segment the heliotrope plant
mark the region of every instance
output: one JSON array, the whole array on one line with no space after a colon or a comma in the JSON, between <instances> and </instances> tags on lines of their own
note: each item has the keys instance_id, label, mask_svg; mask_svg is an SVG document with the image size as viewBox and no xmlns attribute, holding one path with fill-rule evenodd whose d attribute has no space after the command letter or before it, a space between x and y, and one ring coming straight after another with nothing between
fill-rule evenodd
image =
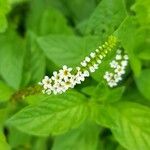
<instances>
[{"instance_id":1,"label":"heliotrope plant","mask_svg":"<svg viewBox=\"0 0 150 150\"><path fill-rule=\"evenodd\" d=\"M52 77L45 76L44 78L39 84L43 87L42 92L46 94L61 94L63 93L70 88L74 88L76 86L74 85L81 84L85 79L85 78L89 77L91 73L95 72L99 67L103 60L109 53L110 52L117 47L117 39L115 36L111 36L107 39L109 40L103 44L104 45L98 47L95 51L90 53L90 55L85 57L85 59L81 62L79 66L78 66L74 69L65 65L58 71L54 71ZM117 86L118 84L122 79L122 75L125 74L125 70L127 65L128 65L128 55L126 54L124 54L122 50L118 49L116 55L115 60L112 60L112 62L110 62L110 67L114 70L111 72L106 71L104 78L107 82L108 84L108 86L113 87Z\"/></svg>"}]
</instances>

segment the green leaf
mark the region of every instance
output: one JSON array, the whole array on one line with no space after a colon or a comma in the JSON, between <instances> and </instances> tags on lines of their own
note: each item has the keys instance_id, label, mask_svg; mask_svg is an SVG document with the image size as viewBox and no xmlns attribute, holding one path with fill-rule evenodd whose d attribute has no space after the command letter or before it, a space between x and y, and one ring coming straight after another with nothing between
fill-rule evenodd
<instances>
[{"instance_id":1,"label":"green leaf","mask_svg":"<svg viewBox=\"0 0 150 150\"><path fill-rule=\"evenodd\" d=\"M0 15L0 33L5 31L8 25L7 26L7 21L5 16L1 14Z\"/></svg>"},{"instance_id":2,"label":"green leaf","mask_svg":"<svg viewBox=\"0 0 150 150\"><path fill-rule=\"evenodd\" d=\"M68 92L64 94L56 96L51 95L44 100L37 104L38 105L30 106L26 107L11 118L8 122L9 123L19 129L27 133L35 135L43 136L47 136L50 134L55 135L63 133L73 128L75 128L79 126L84 120L88 114L88 108L87 104L88 104L84 96L78 93L79 92L75 92L71 91L73 92Z\"/></svg>"},{"instance_id":3,"label":"green leaf","mask_svg":"<svg viewBox=\"0 0 150 150\"><path fill-rule=\"evenodd\" d=\"M91 37L91 36L83 38L78 37L74 36L53 35L52 35L47 36L43 37L42 37L38 39L38 42L44 52L47 57L60 67L65 64L70 66L74 67L80 64L81 60L83 60L86 55L88 55L91 50L92 49L99 45L99 38L97 37Z\"/></svg>"},{"instance_id":4,"label":"green leaf","mask_svg":"<svg viewBox=\"0 0 150 150\"><path fill-rule=\"evenodd\" d=\"M74 22L77 23L86 19L87 19L94 10L96 6L96 1L94 0L74 0L72 1L68 0L64 0L66 1L62 1L65 12L66 15L67 13L67 15L72 17Z\"/></svg>"},{"instance_id":5,"label":"green leaf","mask_svg":"<svg viewBox=\"0 0 150 150\"><path fill-rule=\"evenodd\" d=\"M147 25L145 24L150 25L150 1L148 0L143 0L145 1L141 0L137 0L135 4L132 6L132 10L134 10L136 14L136 16L141 25Z\"/></svg>"},{"instance_id":6,"label":"green leaf","mask_svg":"<svg viewBox=\"0 0 150 150\"><path fill-rule=\"evenodd\" d=\"M85 33L89 34L90 33L98 35L101 37L107 37L107 36L112 34L118 27L124 19L126 16L126 12L123 0L102 0L97 7L91 16L88 22L86 27L85 28Z\"/></svg>"},{"instance_id":7,"label":"green leaf","mask_svg":"<svg viewBox=\"0 0 150 150\"><path fill-rule=\"evenodd\" d=\"M24 58L24 43L20 37L19 37L12 31L9 32L0 36L0 43L1 47L0 54L0 74L5 81L12 87L16 89L19 87L21 81L22 75L23 64Z\"/></svg>"},{"instance_id":8,"label":"green leaf","mask_svg":"<svg viewBox=\"0 0 150 150\"><path fill-rule=\"evenodd\" d=\"M7 22L6 15L9 10L9 5L8 0L0 0L0 33L5 31L7 27Z\"/></svg>"},{"instance_id":9,"label":"green leaf","mask_svg":"<svg viewBox=\"0 0 150 150\"><path fill-rule=\"evenodd\" d=\"M2 132L1 130L0 132L0 149L3 150L10 150L10 148L7 142L6 141L5 137Z\"/></svg>"},{"instance_id":10,"label":"green leaf","mask_svg":"<svg viewBox=\"0 0 150 150\"><path fill-rule=\"evenodd\" d=\"M110 128L117 141L124 147L129 150L133 150L134 149L138 150L145 149L143 150L148 150L150 149L150 145L149 141L150 137L150 128L149 130L150 122L150 108L139 104L127 102L120 102L122 103L117 103L113 105L101 106L100 105L96 106L95 111L96 112L97 112L95 116L97 123L106 127Z\"/></svg>"},{"instance_id":11,"label":"green leaf","mask_svg":"<svg viewBox=\"0 0 150 150\"><path fill-rule=\"evenodd\" d=\"M4 83L5 82L0 81L0 102L6 101L9 100L10 96L12 95L13 91L9 86Z\"/></svg>"},{"instance_id":12,"label":"green leaf","mask_svg":"<svg viewBox=\"0 0 150 150\"><path fill-rule=\"evenodd\" d=\"M30 61L27 67L27 68L29 71L31 77L31 81L36 83L40 81L43 77L45 73L46 67L46 58L43 52L40 48L36 41L37 35L34 33L30 31L28 33L28 39L27 43L28 47L28 52L29 54L25 57L30 57Z\"/></svg>"},{"instance_id":13,"label":"green leaf","mask_svg":"<svg viewBox=\"0 0 150 150\"><path fill-rule=\"evenodd\" d=\"M13 147L15 149L18 145L18 147L27 144L25 145L29 144L30 140L31 140L31 136L22 132L19 132L21 131L14 129L16 128L9 128L9 131L8 142L12 149Z\"/></svg>"},{"instance_id":14,"label":"green leaf","mask_svg":"<svg viewBox=\"0 0 150 150\"><path fill-rule=\"evenodd\" d=\"M139 77L135 79L136 81L137 86L139 90L143 95L144 97L145 95L145 99L146 97L149 101L150 99L150 85L149 87L150 83L150 79L149 81L150 75L150 69L146 69L142 70L142 71Z\"/></svg>"},{"instance_id":15,"label":"green leaf","mask_svg":"<svg viewBox=\"0 0 150 150\"><path fill-rule=\"evenodd\" d=\"M143 60L150 60L150 53L149 49L150 45L150 35L149 37L150 31L150 26L143 26L145 27L141 27L138 31L138 35L141 35L139 37L140 41L137 43L141 43L137 51L138 57Z\"/></svg>"},{"instance_id":16,"label":"green leaf","mask_svg":"<svg viewBox=\"0 0 150 150\"><path fill-rule=\"evenodd\" d=\"M106 104L107 103L113 103L120 100L123 94L125 88L123 87L119 87L112 89L110 89L107 85L100 83L95 89L93 93L93 97L92 97L94 101L98 101Z\"/></svg>"},{"instance_id":17,"label":"green leaf","mask_svg":"<svg viewBox=\"0 0 150 150\"><path fill-rule=\"evenodd\" d=\"M120 40L123 47L127 52L129 56L130 60L130 64L132 69L133 70L135 75L138 76L140 74L141 68L141 63L139 59L137 58L137 54L136 52L138 48L138 47L141 43L141 39L140 36L137 31L138 31L138 28L136 20L132 17L127 17L124 21L119 28L116 33L116 37L117 35L119 40ZM143 37L142 38L143 40Z\"/></svg>"},{"instance_id":18,"label":"green leaf","mask_svg":"<svg viewBox=\"0 0 150 150\"><path fill-rule=\"evenodd\" d=\"M28 16L27 25L28 23L28 29L37 34L38 35L59 34L57 33L66 34L73 34L72 28L67 24L67 20L66 19L63 15L63 14L58 11L57 9L50 7L50 5L48 1L38 0L34 0L32 1L31 2L31 10Z\"/></svg>"},{"instance_id":19,"label":"green leaf","mask_svg":"<svg viewBox=\"0 0 150 150\"><path fill-rule=\"evenodd\" d=\"M89 122L85 122L80 128L73 130L63 135L59 136L55 138L54 143L52 150L84 150L97 150L98 144L99 133L100 131L99 127L93 123Z\"/></svg>"}]
</instances>

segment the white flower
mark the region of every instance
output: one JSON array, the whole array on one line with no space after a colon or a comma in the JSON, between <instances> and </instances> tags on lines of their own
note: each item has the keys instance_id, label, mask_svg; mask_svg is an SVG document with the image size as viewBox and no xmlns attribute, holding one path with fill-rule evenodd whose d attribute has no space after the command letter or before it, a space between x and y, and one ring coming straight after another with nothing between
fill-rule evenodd
<instances>
[{"instance_id":1,"label":"white flower","mask_svg":"<svg viewBox=\"0 0 150 150\"><path fill-rule=\"evenodd\" d=\"M104 76L104 80L105 78L108 82L109 81L113 78L113 73L111 73L107 71Z\"/></svg>"},{"instance_id":2,"label":"white flower","mask_svg":"<svg viewBox=\"0 0 150 150\"><path fill-rule=\"evenodd\" d=\"M98 69L98 64L94 64L93 66L95 70Z\"/></svg>"},{"instance_id":3,"label":"white flower","mask_svg":"<svg viewBox=\"0 0 150 150\"><path fill-rule=\"evenodd\" d=\"M115 73L119 74L117 75L121 75L125 74L125 70L124 67L117 65L119 66L115 69Z\"/></svg>"},{"instance_id":4,"label":"white flower","mask_svg":"<svg viewBox=\"0 0 150 150\"><path fill-rule=\"evenodd\" d=\"M42 92L44 94L47 92L43 89Z\"/></svg>"},{"instance_id":5,"label":"white flower","mask_svg":"<svg viewBox=\"0 0 150 150\"><path fill-rule=\"evenodd\" d=\"M46 90L46 92L49 96L52 92L51 89L47 89L49 90Z\"/></svg>"},{"instance_id":6,"label":"white flower","mask_svg":"<svg viewBox=\"0 0 150 150\"><path fill-rule=\"evenodd\" d=\"M116 53L119 54L121 54L121 50L119 48Z\"/></svg>"},{"instance_id":7,"label":"white flower","mask_svg":"<svg viewBox=\"0 0 150 150\"><path fill-rule=\"evenodd\" d=\"M118 85L117 84L116 81L112 79L112 80L109 81L108 84L110 87L114 87Z\"/></svg>"},{"instance_id":8,"label":"white flower","mask_svg":"<svg viewBox=\"0 0 150 150\"><path fill-rule=\"evenodd\" d=\"M104 51L106 55L108 53L107 49Z\"/></svg>"},{"instance_id":9,"label":"white flower","mask_svg":"<svg viewBox=\"0 0 150 150\"><path fill-rule=\"evenodd\" d=\"M117 68L118 64L118 62L114 60L111 62L110 63L110 67L113 68Z\"/></svg>"},{"instance_id":10,"label":"white flower","mask_svg":"<svg viewBox=\"0 0 150 150\"><path fill-rule=\"evenodd\" d=\"M79 70L75 76L75 80L74 78L76 84L81 84L81 82L85 80L85 78L84 74L80 71Z\"/></svg>"},{"instance_id":11,"label":"white flower","mask_svg":"<svg viewBox=\"0 0 150 150\"><path fill-rule=\"evenodd\" d=\"M104 58L103 55L99 55L99 58L102 59Z\"/></svg>"},{"instance_id":12,"label":"white flower","mask_svg":"<svg viewBox=\"0 0 150 150\"><path fill-rule=\"evenodd\" d=\"M128 55L124 55L124 59L127 60L129 59Z\"/></svg>"},{"instance_id":13,"label":"white flower","mask_svg":"<svg viewBox=\"0 0 150 150\"><path fill-rule=\"evenodd\" d=\"M95 68L92 66L90 66L89 69L91 73L95 72Z\"/></svg>"},{"instance_id":14,"label":"white flower","mask_svg":"<svg viewBox=\"0 0 150 150\"><path fill-rule=\"evenodd\" d=\"M68 68L65 64L63 67L64 68L59 71L61 77L65 80L67 80L67 78L71 76L71 74L72 68Z\"/></svg>"},{"instance_id":15,"label":"white flower","mask_svg":"<svg viewBox=\"0 0 150 150\"><path fill-rule=\"evenodd\" d=\"M63 81L60 83L56 83L53 85L53 89L52 90L55 95L58 93L60 94L66 91L67 89L63 84L64 82Z\"/></svg>"},{"instance_id":16,"label":"white flower","mask_svg":"<svg viewBox=\"0 0 150 150\"><path fill-rule=\"evenodd\" d=\"M76 86L75 78L71 77L73 78L71 78L66 81L65 81L64 85L65 83L65 87L66 89L70 88L74 88L75 84Z\"/></svg>"},{"instance_id":17,"label":"white flower","mask_svg":"<svg viewBox=\"0 0 150 150\"><path fill-rule=\"evenodd\" d=\"M84 62L81 62L81 66L86 67L87 65L86 61L82 61Z\"/></svg>"},{"instance_id":18,"label":"white flower","mask_svg":"<svg viewBox=\"0 0 150 150\"><path fill-rule=\"evenodd\" d=\"M96 54L93 52L90 53L91 58L95 58Z\"/></svg>"},{"instance_id":19,"label":"white flower","mask_svg":"<svg viewBox=\"0 0 150 150\"><path fill-rule=\"evenodd\" d=\"M90 74L89 73L86 69L83 74L84 74L84 77L89 77Z\"/></svg>"},{"instance_id":20,"label":"white flower","mask_svg":"<svg viewBox=\"0 0 150 150\"><path fill-rule=\"evenodd\" d=\"M91 59L89 57L85 57L85 61L88 62L90 62Z\"/></svg>"},{"instance_id":21,"label":"white flower","mask_svg":"<svg viewBox=\"0 0 150 150\"><path fill-rule=\"evenodd\" d=\"M102 46L99 46L99 49L102 50Z\"/></svg>"},{"instance_id":22,"label":"white flower","mask_svg":"<svg viewBox=\"0 0 150 150\"><path fill-rule=\"evenodd\" d=\"M99 49L94 50L98 53L100 52Z\"/></svg>"},{"instance_id":23,"label":"white flower","mask_svg":"<svg viewBox=\"0 0 150 150\"><path fill-rule=\"evenodd\" d=\"M52 83L51 79L47 76L45 76L41 83L42 86L43 84L43 88L46 89L51 88L52 85L50 84Z\"/></svg>"},{"instance_id":24,"label":"white flower","mask_svg":"<svg viewBox=\"0 0 150 150\"><path fill-rule=\"evenodd\" d=\"M97 63L100 64L103 62L99 59L97 59Z\"/></svg>"},{"instance_id":25,"label":"white flower","mask_svg":"<svg viewBox=\"0 0 150 150\"><path fill-rule=\"evenodd\" d=\"M123 57L119 54L116 55L116 60L121 60L122 58Z\"/></svg>"},{"instance_id":26,"label":"white flower","mask_svg":"<svg viewBox=\"0 0 150 150\"><path fill-rule=\"evenodd\" d=\"M128 61L127 60L123 60L122 62L121 60L121 64L124 68L125 67L128 65Z\"/></svg>"},{"instance_id":27,"label":"white flower","mask_svg":"<svg viewBox=\"0 0 150 150\"><path fill-rule=\"evenodd\" d=\"M76 70L79 71L82 69L80 67L76 67Z\"/></svg>"},{"instance_id":28,"label":"white flower","mask_svg":"<svg viewBox=\"0 0 150 150\"><path fill-rule=\"evenodd\" d=\"M54 82L61 82L62 80L62 76L60 76L60 74L55 71L54 70L53 75L51 78Z\"/></svg>"},{"instance_id":29,"label":"white flower","mask_svg":"<svg viewBox=\"0 0 150 150\"><path fill-rule=\"evenodd\" d=\"M122 77L120 75L116 74L115 73L114 78L115 82L117 83L122 80Z\"/></svg>"}]
</instances>

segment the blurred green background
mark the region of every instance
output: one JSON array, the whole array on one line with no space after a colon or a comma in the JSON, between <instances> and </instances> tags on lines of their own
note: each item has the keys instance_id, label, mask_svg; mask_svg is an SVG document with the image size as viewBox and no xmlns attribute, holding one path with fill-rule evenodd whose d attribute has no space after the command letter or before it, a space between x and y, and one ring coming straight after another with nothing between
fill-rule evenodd
<instances>
[{"instance_id":1,"label":"blurred green background","mask_svg":"<svg viewBox=\"0 0 150 150\"><path fill-rule=\"evenodd\" d=\"M150 150L150 108L150 13L150 0L52 0L0 0L0 150L76 150ZM37 83L46 75L51 76L54 70L59 70L63 65L67 65L71 67L76 67L86 56L100 45L104 43L111 34L117 37L120 45L128 55L130 65L122 83L116 88L112 89L108 88L103 78L103 74L109 67L109 62L115 56L113 54L106 58L99 69L81 85L77 86L71 93L67 93L61 96L48 96L41 94ZM55 121L55 114L51 119L46 120L50 112L56 111L60 104L67 108L71 105L65 101L70 101L73 99L76 103L83 99L89 102L85 115L79 107L73 115L72 110L67 110L68 115L60 116ZM8 123L8 120L21 110L20 115L16 116L12 123ZM22 120L31 116L31 120L26 121ZM33 131L29 130L32 125L35 127ZM81 120L77 123L71 120ZM36 121L34 120L37 116L39 117ZM94 105L101 104L100 107ZM42 113L43 106L45 110ZM42 122L39 126L38 122ZM55 124L52 128L51 124Z\"/></svg>"}]
</instances>

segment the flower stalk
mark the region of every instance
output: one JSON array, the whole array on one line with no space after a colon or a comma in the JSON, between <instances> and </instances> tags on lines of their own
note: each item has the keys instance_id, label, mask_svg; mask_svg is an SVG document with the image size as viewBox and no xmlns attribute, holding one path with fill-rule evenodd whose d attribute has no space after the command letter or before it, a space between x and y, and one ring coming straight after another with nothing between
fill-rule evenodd
<instances>
[{"instance_id":1,"label":"flower stalk","mask_svg":"<svg viewBox=\"0 0 150 150\"><path fill-rule=\"evenodd\" d=\"M96 71L99 67L99 66L102 62L102 61L107 55L110 52L114 49L117 43L117 41L116 37L112 36L111 35L108 39L108 41L103 44L104 45L98 47L94 52L91 52L89 56L85 57L85 59L81 62L79 66L77 66L75 70L65 65L58 71L54 71L52 77L45 76L44 79L40 82L39 83L43 88L42 92L48 94L61 94L63 93L70 88L74 88L76 86L74 85L81 84L85 79L85 78L90 76L90 73L92 73Z\"/></svg>"}]
</instances>

